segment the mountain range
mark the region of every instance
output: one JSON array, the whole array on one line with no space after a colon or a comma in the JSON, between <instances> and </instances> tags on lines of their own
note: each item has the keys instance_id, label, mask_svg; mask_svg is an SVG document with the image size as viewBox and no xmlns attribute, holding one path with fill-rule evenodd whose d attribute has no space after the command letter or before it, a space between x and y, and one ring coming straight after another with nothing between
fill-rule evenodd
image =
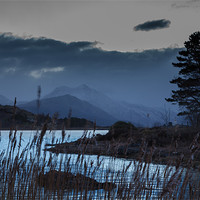
<instances>
[{"instance_id":1,"label":"mountain range","mask_svg":"<svg viewBox=\"0 0 200 200\"><path fill-rule=\"evenodd\" d=\"M169 112L166 108L154 108L137 104L133 104L125 102L122 102L116 101L104 94L84 84L74 88L66 87L68 86L63 86L56 88L50 93L48 95L44 96L44 98L48 98L57 97L65 94L69 94L78 98L81 100L84 100L108 113L116 119L124 121L132 122L134 125L139 126L148 126L161 125L167 122L165 115L170 114L170 116L168 120L170 120L174 121L177 117L177 113L173 111ZM179 123L181 122L179 118Z\"/></svg>"},{"instance_id":2,"label":"mountain range","mask_svg":"<svg viewBox=\"0 0 200 200\"><path fill-rule=\"evenodd\" d=\"M63 118L68 116L71 111L72 113L72 117L75 117L84 118L92 121L96 121L98 125L106 125L114 123L117 119L112 116L106 112L95 106L94 106L86 101L82 100L68 94L66 94L66 95L48 98L42 98L40 102L39 113L49 114L52 116L56 113L58 113L59 117ZM37 102L38 101L34 100L25 104L19 105L20 108L30 111L30 112L37 113L38 109L37 106Z\"/></svg>"},{"instance_id":3,"label":"mountain range","mask_svg":"<svg viewBox=\"0 0 200 200\"><path fill-rule=\"evenodd\" d=\"M71 111L73 117L85 118L89 120L94 121L99 125L110 125L118 120L131 122L136 126L146 126L163 125L166 121L166 116L167 114L165 108L155 108L123 102L116 101L104 94L84 84L77 87L72 88L65 86L57 87L51 92L45 96L40 100L40 105L39 112L41 113L53 115L54 113L58 113L60 118L67 117ZM29 102L18 105L21 108L29 111L34 113L38 113L37 103L37 99ZM176 113L172 111L170 113L171 116L169 120L174 120L176 117Z\"/></svg>"}]
</instances>

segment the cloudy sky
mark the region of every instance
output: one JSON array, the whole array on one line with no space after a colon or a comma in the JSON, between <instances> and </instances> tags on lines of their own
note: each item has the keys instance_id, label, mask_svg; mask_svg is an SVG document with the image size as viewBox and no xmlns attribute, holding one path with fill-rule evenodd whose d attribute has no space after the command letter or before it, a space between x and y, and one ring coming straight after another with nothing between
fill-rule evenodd
<instances>
[{"instance_id":1,"label":"cloudy sky","mask_svg":"<svg viewBox=\"0 0 200 200\"><path fill-rule=\"evenodd\" d=\"M67 1L34 0L18 1L0 0L0 68L1 72L0 77L0 88L1 94L13 99L15 95L21 100L26 100L34 98L36 91L37 85L41 85L43 89L42 91L44 95L56 87L62 85L75 86L85 83L96 88L117 99L154 106L164 104L164 98L169 96L172 87L169 82L177 73L177 69L173 69L171 62L175 60L177 53L183 46L184 41L188 40L189 35L196 31L199 31L200 25L200 0L176 1L163 0L155 1L148 0L138 1L97 0L89 1L79 0Z\"/></svg>"}]
</instances>

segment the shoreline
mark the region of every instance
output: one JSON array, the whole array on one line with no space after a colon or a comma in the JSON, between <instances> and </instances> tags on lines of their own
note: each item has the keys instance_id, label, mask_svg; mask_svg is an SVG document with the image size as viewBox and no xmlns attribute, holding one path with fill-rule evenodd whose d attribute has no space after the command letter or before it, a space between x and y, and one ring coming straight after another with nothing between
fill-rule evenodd
<instances>
[{"instance_id":1,"label":"shoreline","mask_svg":"<svg viewBox=\"0 0 200 200\"><path fill-rule=\"evenodd\" d=\"M200 161L195 160L192 162L197 163L190 166L188 166L188 159L186 159L185 163L183 160L180 164L179 162L178 164L179 158L180 160L179 156L175 156L172 151L172 155L168 155L165 157L160 157L156 159L151 160L151 161L147 159L141 159L139 158L140 154L124 155L117 154L117 155L112 154L94 150L93 146L92 148L91 146L92 152L88 151L87 151L82 154L80 151L81 150L77 148L77 146L72 147L70 143L68 143L70 149L61 147L63 148L58 147L59 144L54 145L48 144L45 147L44 151L47 151L58 154L58 153L65 154L73 154L92 155L103 156L107 156L115 158L120 158L132 161L137 161L146 163L151 164L162 165L166 165L178 168L178 167L182 167L187 169L192 168L193 170L197 170L200 171L199 164L200 166ZM136 149L139 153L139 149L140 148Z\"/></svg>"},{"instance_id":2,"label":"shoreline","mask_svg":"<svg viewBox=\"0 0 200 200\"><path fill-rule=\"evenodd\" d=\"M188 128L179 128L177 131L175 127L168 128L164 127L159 128L135 129L130 135L126 132L121 131L119 137L112 138L113 134L111 130L105 135L97 135L92 138L85 138L79 139L73 142L69 142L57 144L52 144L46 145L44 150L49 151L55 153L69 153L80 154L112 156L112 157L128 159L140 161L148 163L175 166L177 169L179 166L187 168L191 168L196 169L200 171L200 138L194 139L199 132L195 130ZM187 133L188 139L183 140L182 137L184 138Z\"/></svg>"}]
</instances>

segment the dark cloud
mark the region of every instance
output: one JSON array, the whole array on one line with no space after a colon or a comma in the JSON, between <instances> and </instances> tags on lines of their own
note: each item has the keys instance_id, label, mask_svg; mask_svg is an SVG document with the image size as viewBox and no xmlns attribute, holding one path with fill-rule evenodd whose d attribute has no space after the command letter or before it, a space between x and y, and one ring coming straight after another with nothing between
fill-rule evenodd
<instances>
[{"instance_id":1,"label":"dark cloud","mask_svg":"<svg viewBox=\"0 0 200 200\"><path fill-rule=\"evenodd\" d=\"M168 96L171 90L169 80L173 78L175 69L170 65L180 49L176 48L157 49L147 50L139 52L129 52L107 51L96 47L97 42L89 42L87 41L67 43L47 38L35 38L31 37L27 38L19 37L3 32L0 36L0 90L2 94L12 98L16 96L23 100L26 99L34 99L38 85L42 86L43 94L50 92L54 88L61 85L76 86L85 83L93 87L103 91L112 92L113 96L119 99L124 99L145 104L145 102L156 104Z\"/></svg>"},{"instance_id":2,"label":"dark cloud","mask_svg":"<svg viewBox=\"0 0 200 200\"><path fill-rule=\"evenodd\" d=\"M155 62L153 60L162 60L162 55L172 54L177 50L172 48L164 49L152 50L148 50L140 52L127 52L109 51L105 51L95 46L99 43L97 42L92 42L84 41L67 43L47 38L28 38L18 37L8 33L0 34L0 68L8 73L10 72L15 73L22 71L27 74L33 70L56 71L55 67L62 67L63 69L70 66L72 68L78 66L84 68L96 68L100 67L101 69L108 66L113 69L119 67L125 68L136 67L137 63ZM52 68L55 70L48 70L46 69Z\"/></svg>"},{"instance_id":3,"label":"dark cloud","mask_svg":"<svg viewBox=\"0 0 200 200\"><path fill-rule=\"evenodd\" d=\"M164 19L160 19L160 20L147 21L147 22L140 24L134 27L134 30L137 31L148 31L160 29L167 28L170 26L171 22L168 20Z\"/></svg>"}]
</instances>

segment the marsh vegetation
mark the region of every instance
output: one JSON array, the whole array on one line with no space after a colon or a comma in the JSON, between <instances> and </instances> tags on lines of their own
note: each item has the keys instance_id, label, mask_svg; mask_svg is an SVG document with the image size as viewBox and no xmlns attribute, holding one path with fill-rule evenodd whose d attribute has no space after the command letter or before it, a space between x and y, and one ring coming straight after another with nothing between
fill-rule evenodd
<instances>
[{"instance_id":1,"label":"marsh vegetation","mask_svg":"<svg viewBox=\"0 0 200 200\"><path fill-rule=\"evenodd\" d=\"M121 148L124 136L124 141L132 134L130 130L139 134L138 130L128 123L128 128L124 133L121 126L115 132L113 136L119 135L115 139L109 136L110 132L104 135L95 135L95 130L88 132L86 130L76 145L78 152L55 152L44 151L45 146L48 147L45 138L46 134L52 134L48 144L54 145L59 143L67 145L70 145L70 138L65 130L61 131L60 140L56 140L55 131L47 131L48 127L45 123L42 129L34 132L28 143L24 147L23 142L23 133L12 128L9 132L9 142L6 150L1 151L0 156L0 174L1 180L0 187L1 199L154 199L198 199L200 185L198 167L196 161L199 150L199 134L195 129L193 134L189 138L195 137L191 141L180 135L179 131L188 130L183 128L171 133L163 140L163 136L159 136L161 128L147 129L140 130L140 136L146 135L146 138L138 137L139 135L134 136L142 141L138 145L138 153L139 157L128 159L127 155L119 156L113 152L116 150L110 145L112 154L107 157L105 152L97 151L89 155L87 151L91 141L98 146L98 143L109 141ZM159 154L154 154L154 149L158 143L165 145L166 143L173 156L166 156L165 165L153 164L152 163L156 156L157 163L162 163L162 155L159 161ZM179 155L172 147L174 141L177 146L183 142L182 137L185 138L187 144L191 143L188 156ZM110 130L114 131L113 128L117 128L115 124ZM105 145L103 149L110 147ZM169 140L172 146L168 145ZM129 139L133 144L133 140ZM117 157L125 157L122 159ZM155 133L155 138L152 138Z\"/></svg>"}]
</instances>

